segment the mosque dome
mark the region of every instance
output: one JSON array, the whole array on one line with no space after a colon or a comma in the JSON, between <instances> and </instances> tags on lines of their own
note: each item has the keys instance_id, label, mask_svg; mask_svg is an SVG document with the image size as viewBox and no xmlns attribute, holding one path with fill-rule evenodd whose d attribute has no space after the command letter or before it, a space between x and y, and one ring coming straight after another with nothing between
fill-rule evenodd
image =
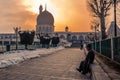
<instances>
[{"instance_id":1,"label":"mosque dome","mask_svg":"<svg viewBox=\"0 0 120 80\"><path fill-rule=\"evenodd\" d=\"M54 18L52 14L45 9L44 11L40 10L40 13L37 18L37 25L54 25ZM41 9L42 9L42 8L41 7Z\"/></svg>"}]
</instances>

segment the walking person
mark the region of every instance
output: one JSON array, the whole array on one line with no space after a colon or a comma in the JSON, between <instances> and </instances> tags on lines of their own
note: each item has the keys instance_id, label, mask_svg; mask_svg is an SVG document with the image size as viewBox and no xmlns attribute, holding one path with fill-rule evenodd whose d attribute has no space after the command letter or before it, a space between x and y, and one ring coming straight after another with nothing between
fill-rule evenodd
<instances>
[{"instance_id":1,"label":"walking person","mask_svg":"<svg viewBox=\"0 0 120 80\"><path fill-rule=\"evenodd\" d=\"M93 49L92 51L92 47L89 43L86 47L86 48L88 52L88 54L86 56L85 60L83 62L82 60L79 66L79 68L76 68L78 71L85 75L86 73L90 72L90 65L93 64L95 56Z\"/></svg>"}]
</instances>

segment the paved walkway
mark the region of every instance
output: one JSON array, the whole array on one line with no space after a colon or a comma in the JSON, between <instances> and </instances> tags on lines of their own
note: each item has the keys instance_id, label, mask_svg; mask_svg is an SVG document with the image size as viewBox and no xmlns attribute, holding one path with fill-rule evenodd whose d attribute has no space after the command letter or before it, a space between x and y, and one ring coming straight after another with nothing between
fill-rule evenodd
<instances>
[{"instance_id":1,"label":"paved walkway","mask_svg":"<svg viewBox=\"0 0 120 80\"><path fill-rule=\"evenodd\" d=\"M84 55L83 53L85 52L78 50L80 49L65 49L56 53L50 54L52 55L42 56L44 57L29 60L22 63L11 66L7 67L9 68L0 69L0 80L89 80L89 77L81 74L77 71L76 72L76 68L79 64L79 63L83 58L84 60Z\"/></svg>"}]
</instances>

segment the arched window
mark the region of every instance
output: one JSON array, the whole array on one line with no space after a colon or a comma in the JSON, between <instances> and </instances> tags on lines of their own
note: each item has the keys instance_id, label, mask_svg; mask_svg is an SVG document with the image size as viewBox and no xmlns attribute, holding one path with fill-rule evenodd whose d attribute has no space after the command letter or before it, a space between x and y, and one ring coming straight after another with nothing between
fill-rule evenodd
<instances>
[{"instance_id":1,"label":"arched window","mask_svg":"<svg viewBox=\"0 0 120 80\"><path fill-rule=\"evenodd\" d=\"M61 40L62 39L65 39L65 36L64 35L60 35Z\"/></svg>"},{"instance_id":2,"label":"arched window","mask_svg":"<svg viewBox=\"0 0 120 80\"><path fill-rule=\"evenodd\" d=\"M89 41L89 36L87 34L85 37L85 41Z\"/></svg>"},{"instance_id":3,"label":"arched window","mask_svg":"<svg viewBox=\"0 0 120 80\"><path fill-rule=\"evenodd\" d=\"M80 38L78 39L80 44L83 44L84 39L82 35L78 37Z\"/></svg>"},{"instance_id":4,"label":"arched window","mask_svg":"<svg viewBox=\"0 0 120 80\"><path fill-rule=\"evenodd\" d=\"M10 37L6 36L5 35L5 39L8 39Z\"/></svg>"},{"instance_id":5,"label":"arched window","mask_svg":"<svg viewBox=\"0 0 120 80\"><path fill-rule=\"evenodd\" d=\"M1 39L3 39L3 36L1 36Z\"/></svg>"},{"instance_id":6,"label":"arched window","mask_svg":"<svg viewBox=\"0 0 120 80\"><path fill-rule=\"evenodd\" d=\"M75 36L72 36L72 40L77 40L77 36L73 35Z\"/></svg>"},{"instance_id":7,"label":"arched window","mask_svg":"<svg viewBox=\"0 0 120 80\"><path fill-rule=\"evenodd\" d=\"M84 40L83 36L79 36L79 40Z\"/></svg>"},{"instance_id":8,"label":"arched window","mask_svg":"<svg viewBox=\"0 0 120 80\"><path fill-rule=\"evenodd\" d=\"M70 41L71 41L71 34L67 34L67 40Z\"/></svg>"}]
</instances>

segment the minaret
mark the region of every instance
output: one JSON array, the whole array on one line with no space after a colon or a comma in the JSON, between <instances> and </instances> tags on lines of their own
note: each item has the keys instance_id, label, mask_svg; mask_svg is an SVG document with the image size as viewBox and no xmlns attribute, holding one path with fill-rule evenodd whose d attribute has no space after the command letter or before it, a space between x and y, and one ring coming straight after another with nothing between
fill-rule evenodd
<instances>
[{"instance_id":1,"label":"minaret","mask_svg":"<svg viewBox=\"0 0 120 80\"><path fill-rule=\"evenodd\" d=\"M43 9L42 5L40 5L39 10L39 14L41 14Z\"/></svg>"}]
</instances>

